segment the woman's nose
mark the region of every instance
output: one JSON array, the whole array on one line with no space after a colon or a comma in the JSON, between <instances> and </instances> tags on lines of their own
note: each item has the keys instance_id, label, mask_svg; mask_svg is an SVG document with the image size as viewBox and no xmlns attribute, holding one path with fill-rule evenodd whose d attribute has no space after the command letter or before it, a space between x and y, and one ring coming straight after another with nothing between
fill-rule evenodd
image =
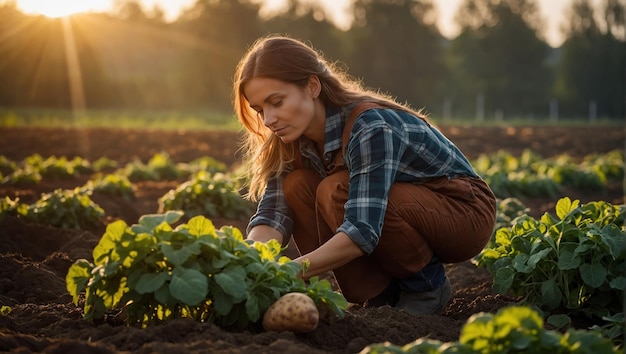
<instances>
[{"instance_id":1,"label":"woman's nose","mask_svg":"<svg viewBox=\"0 0 626 354\"><path fill-rule=\"evenodd\" d=\"M265 126L267 127L271 127L276 121L277 120L273 112L269 111L264 111L263 114L263 121Z\"/></svg>"}]
</instances>

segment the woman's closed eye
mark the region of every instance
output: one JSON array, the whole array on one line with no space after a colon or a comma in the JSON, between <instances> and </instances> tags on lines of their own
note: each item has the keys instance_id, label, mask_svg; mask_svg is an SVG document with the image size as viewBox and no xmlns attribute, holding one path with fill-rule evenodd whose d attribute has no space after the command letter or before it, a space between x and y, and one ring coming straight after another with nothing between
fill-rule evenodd
<instances>
[{"instance_id":1,"label":"woman's closed eye","mask_svg":"<svg viewBox=\"0 0 626 354\"><path fill-rule=\"evenodd\" d=\"M278 100L271 101L270 103L273 107L277 108L281 106L283 101L282 99L278 99Z\"/></svg>"},{"instance_id":2,"label":"woman's closed eye","mask_svg":"<svg viewBox=\"0 0 626 354\"><path fill-rule=\"evenodd\" d=\"M278 107L282 106L283 100L281 99L278 100L270 102L268 103L274 108L280 108ZM256 112L258 117L263 117L264 113L264 110L260 108L253 107L253 108Z\"/></svg>"}]
</instances>

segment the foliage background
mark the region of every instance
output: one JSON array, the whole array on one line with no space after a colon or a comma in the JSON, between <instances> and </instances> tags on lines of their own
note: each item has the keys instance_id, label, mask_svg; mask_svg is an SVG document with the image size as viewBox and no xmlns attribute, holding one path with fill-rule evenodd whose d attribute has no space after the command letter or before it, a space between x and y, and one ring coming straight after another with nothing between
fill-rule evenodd
<instances>
[{"instance_id":1,"label":"foliage background","mask_svg":"<svg viewBox=\"0 0 626 354\"><path fill-rule=\"evenodd\" d=\"M232 77L237 63L245 51L258 37L272 33L282 33L308 41L332 61L336 61L367 86L384 91L442 118L500 119L514 117L545 119L560 117L624 119L626 95L624 5L623 0L602 0L597 8L588 0L574 0L563 25L565 41L560 48L551 48L541 36L542 23L536 0L463 0L455 18L462 32L452 40L445 39L435 27L432 0L354 0L353 7L355 20L347 31L336 28L318 3L290 0L285 11L270 18L259 16L260 4L251 0L199 0L174 22L166 22L160 8L145 9L135 0L119 0L115 12L75 15L66 20L21 14L11 2L0 5L0 93L0 108L152 109L156 110L207 109L230 113Z\"/></svg>"}]
</instances>

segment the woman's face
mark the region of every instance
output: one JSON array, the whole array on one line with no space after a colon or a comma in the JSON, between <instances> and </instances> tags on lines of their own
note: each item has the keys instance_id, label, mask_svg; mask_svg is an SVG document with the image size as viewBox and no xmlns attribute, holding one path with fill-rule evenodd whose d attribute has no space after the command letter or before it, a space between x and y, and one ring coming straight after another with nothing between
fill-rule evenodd
<instances>
[{"instance_id":1,"label":"woman's face","mask_svg":"<svg viewBox=\"0 0 626 354\"><path fill-rule=\"evenodd\" d=\"M312 75L307 86L302 88L276 79L258 77L252 79L245 84L243 88L244 93L251 108L258 112L259 119L263 119L263 124L270 129L284 142L288 143L297 140L302 134L316 141L320 135L323 140L325 113L322 106L317 98L320 90L319 79Z\"/></svg>"}]
</instances>

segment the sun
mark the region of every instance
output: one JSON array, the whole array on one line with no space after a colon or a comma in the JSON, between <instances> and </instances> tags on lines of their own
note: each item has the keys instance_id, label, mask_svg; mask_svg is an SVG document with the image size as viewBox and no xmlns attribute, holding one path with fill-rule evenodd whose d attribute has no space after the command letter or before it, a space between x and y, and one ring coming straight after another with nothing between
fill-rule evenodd
<instances>
[{"instance_id":1,"label":"sun","mask_svg":"<svg viewBox=\"0 0 626 354\"><path fill-rule=\"evenodd\" d=\"M69 16L73 14L94 11L99 11L104 10L110 7L110 1L104 0L56 0L52 1L48 0L18 0L17 5L23 12L28 13L45 15L43 16L54 18Z\"/></svg>"}]
</instances>

